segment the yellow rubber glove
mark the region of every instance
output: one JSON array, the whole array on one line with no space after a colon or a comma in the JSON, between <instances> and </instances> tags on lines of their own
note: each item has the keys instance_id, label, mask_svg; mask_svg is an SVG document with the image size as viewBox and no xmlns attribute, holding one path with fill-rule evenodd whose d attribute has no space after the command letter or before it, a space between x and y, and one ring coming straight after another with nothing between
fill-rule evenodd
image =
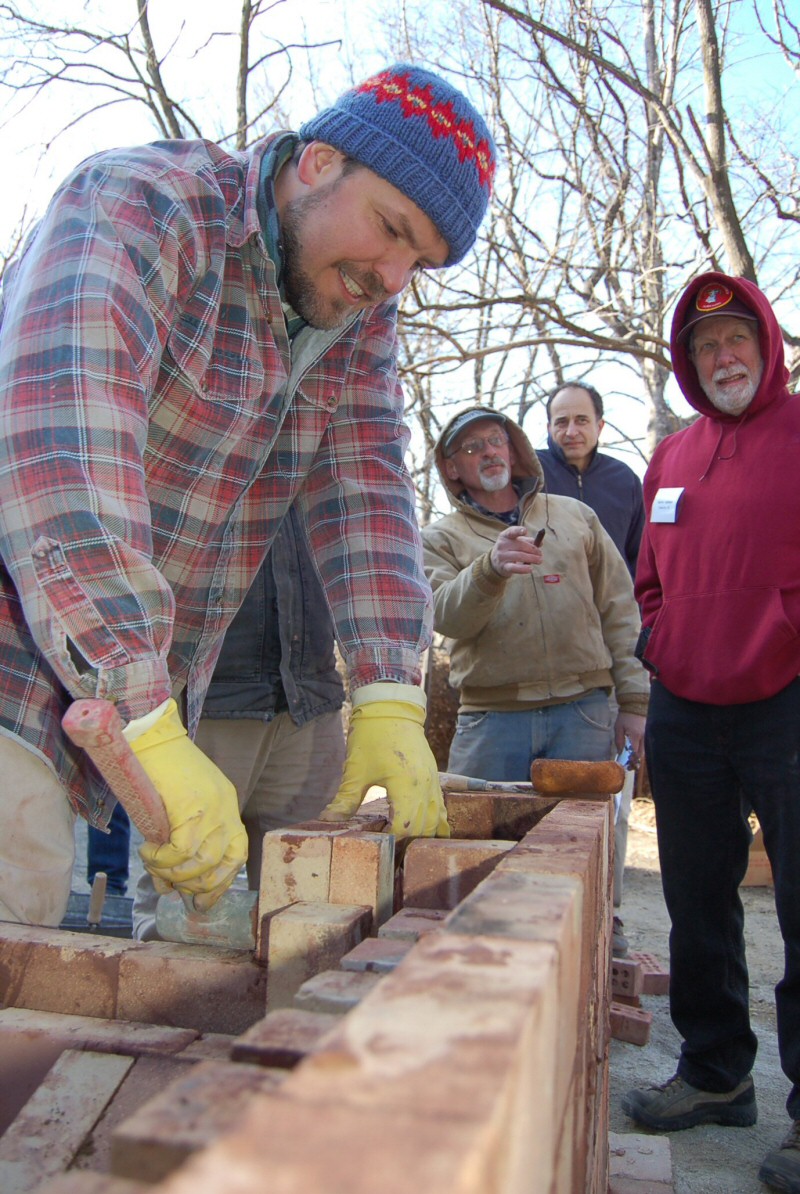
<instances>
[{"instance_id":1,"label":"yellow rubber glove","mask_svg":"<svg viewBox=\"0 0 800 1194\"><path fill-rule=\"evenodd\" d=\"M123 732L164 803L171 828L170 841L164 844L144 843L140 849L141 860L157 882L193 895L197 911L207 911L231 884L247 858L247 837L240 818L235 787L207 756L189 739L174 700L170 699L151 714L130 723Z\"/></svg>"},{"instance_id":2,"label":"yellow rubber glove","mask_svg":"<svg viewBox=\"0 0 800 1194\"><path fill-rule=\"evenodd\" d=\"M357 812L369 787L378 784L386 789L393 816L391 829L398 837L429 836L450 837L436 762L424 734L425 696L420 688L410 685L381 682L364 686L354 692L342 782L334 799L320 815L326 821L346 820Z\"/></svg>"}]
</instances>

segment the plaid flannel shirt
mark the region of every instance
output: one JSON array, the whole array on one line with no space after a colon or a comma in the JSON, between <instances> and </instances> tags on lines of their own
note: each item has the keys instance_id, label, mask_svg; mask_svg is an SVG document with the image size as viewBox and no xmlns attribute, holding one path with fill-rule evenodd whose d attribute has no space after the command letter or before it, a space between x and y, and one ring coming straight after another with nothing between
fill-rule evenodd
<instances>
[{"instance_id":1,"label":"plaid flannel shirt","mask_svg":"<svg viewBox=\"0 0 800 1194\"><path fill-rule=\"evenodd\" d=\"M61 729L61 717L72 699L94 695L115 701L124 720L142 716L178 687L186 689L188 728L193 732L224 632L245 596L281 520L295 498L328 599L353 688L380 679L419 682L419 655L429 641L431 603L415 520L413 488L403 462L408 439L395 364L396 306L389 302L328 333L307 328L289 345L274 273L255 208L261 158L281 139L277 134L248 154L230 154L212 143L176 141L98 154L81 165L61 187L4 282L0 336L0 651L0 731L18 736L56 769L77 809L99 824L107 820L106 791L83 752L74 750Z\"/></svg>"}]
</instances>

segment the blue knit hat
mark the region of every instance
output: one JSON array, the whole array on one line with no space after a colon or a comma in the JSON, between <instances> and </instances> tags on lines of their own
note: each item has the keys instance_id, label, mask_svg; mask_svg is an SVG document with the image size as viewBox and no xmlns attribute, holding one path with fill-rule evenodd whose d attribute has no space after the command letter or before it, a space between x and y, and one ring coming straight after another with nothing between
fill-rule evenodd
<instances>
[{"instance_id":1,"label":"blue knit hat","mask_svg":"<svg viewBox=\"0 0 800 1194\"><path fill-rule=\"evenodd\" d=\"M497 155L487 124L466 98L437 74L401 62L386 69L341 96L330 108L324 110L300 127L298 136L305 141L321 140L364 165L404 193L430 218L450 248L446 264L460 262L474 243L491 194Z\"/></svg>"}]
</instances>

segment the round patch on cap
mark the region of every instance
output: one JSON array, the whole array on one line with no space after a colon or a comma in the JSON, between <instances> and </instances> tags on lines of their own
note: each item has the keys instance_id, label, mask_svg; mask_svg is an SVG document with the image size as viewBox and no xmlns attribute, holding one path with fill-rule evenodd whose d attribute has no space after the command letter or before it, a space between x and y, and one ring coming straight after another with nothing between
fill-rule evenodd
<instances>
[{"instance_id":1,"label":"round patch on cap","mask_svg":"<svg viewBox=\"0 0 800 1194\"><path fill-rule=\"evenodd\" d=\"M717 312L731 303L735 296L733 291L726 286L718 283L712 283L705 286L699 291L695 301L696 310L704 314L709 314Z\"/></svg>"}]
</instances>

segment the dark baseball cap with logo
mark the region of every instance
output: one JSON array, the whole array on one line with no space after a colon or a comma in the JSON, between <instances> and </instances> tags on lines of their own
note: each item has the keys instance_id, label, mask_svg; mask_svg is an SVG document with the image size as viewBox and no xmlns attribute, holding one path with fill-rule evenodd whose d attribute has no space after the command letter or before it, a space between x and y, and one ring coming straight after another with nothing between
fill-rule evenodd
<instances>
[{"instance_id":1,"label":"dark baseball cap with logo","mask_svg":"<svg viewBox=\"0 0 800 1194\"><path fill-rule=\"evenodd\" d=\"M739 299L731 288L719 282L712 282L701 287L694 299L687 309L685 319L677 338L678 342L683 341L694 327L703 320L710 317L723 316L746 319L758 323L757 315Z\"/></svg>"},{"instance_id":2,"label":"dark baseball cap with logo","mask_svg":"<svg viewBox=\"0 0 800 1194\"><path fill-rule=\"evenodd\" d=\"M442 451L445 457L452 455L452 449L456 441L463 431L472 424L479 421L491 420L501 425L505 425L507 421L506 417L501 413L488 408L471 408L455 418L445 432L441 443Z\"/></svg>"}]
</instances>

